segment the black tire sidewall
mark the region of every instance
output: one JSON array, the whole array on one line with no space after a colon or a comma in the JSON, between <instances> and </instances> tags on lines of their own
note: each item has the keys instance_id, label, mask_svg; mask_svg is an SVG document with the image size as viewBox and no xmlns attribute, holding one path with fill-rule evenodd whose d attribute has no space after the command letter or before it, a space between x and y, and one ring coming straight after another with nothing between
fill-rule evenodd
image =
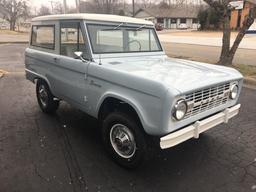
<instances>
[{"instance_id":1,"label":"black tire sidewall","mask_svg":"<svg viewBox=\"0 0 256 192\"><path fill-rule=\"evenodd\" d=\"M59 101L55 101L54 98L54 97L51 92L48 85L45 81L41 80L38 80L36 84L36 94L38 103L42 111L46 113L54 113L57 109L59 105ZM43 106L43 104L41 102L39 94L39 87L42 85L44 85L47 93L48 98L48 102L46 106Z\"/></svg>"},{"instance_id":2,"label":"black tire sidewall","mask_svg":"<svg viewBox=\"0 0 256 192\"><path fill-rule=\"evenodd\" d=\"M134 168L138 166L143 160L145 155L146 147L145 137L144 133L139 125L139 123L129 116L123 113L119 112L113 112L107 116L103 122L102 129L102 136L103 142L108 152L115 161L120 165L126 168ZM132 132L135 139L136 145L136 151L134 155L130 158L127 159L120 156L116 153L110 141L110 131L113 125L115 125L116 124L122 124L126 126Z\"/></svg>"}]
</instances>

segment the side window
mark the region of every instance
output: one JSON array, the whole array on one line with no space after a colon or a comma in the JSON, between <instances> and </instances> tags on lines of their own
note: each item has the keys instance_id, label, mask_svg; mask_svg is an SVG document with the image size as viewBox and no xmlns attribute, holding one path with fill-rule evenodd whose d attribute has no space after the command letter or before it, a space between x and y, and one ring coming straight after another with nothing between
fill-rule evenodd
<instances>
[{"instance_id":1,"label":"side window","mask_svg":"<svg viewBox=\"0 0 256 192\"><path fill-rule=\"evenodd\" d=\"M65 23L61 24L60 32L61 34L60 50L60 54L66 56L74 58L75 57L74 52L79 51L84 52L82 53L86 54L86 47L79 22L75 23Z\"/></svg>"},{"instance_id":2,"label":"side window","mask_svg":"<svg viewBox=\"0 0 256 192\"><path fill-rule=\"evenodd\" d=\"M172 24L176 24L177 23L177 19L176 18L172 18L171 21Z\"/></svg>"},{"instance_id":3,"label":"side window","mask_svg":"<svg viewBox=\"0 0 256 192\"><path fill-rule=\"evenodd\" d=\"M196 19L194 18L192 22L194 23L198 23L198 19Z\"/></svg>"},{"instance_id":4,"label":"side window","mask_svg":"<svg viewBox=\"0 0 256 192\"><path fill-rule=\"evenodd\" d=\"M32 26L32 30L31 45L34 46L43 48L50 49L54 50L55 48L55 29L54 25L50 26Z\"/></svg>"}]
</instances>

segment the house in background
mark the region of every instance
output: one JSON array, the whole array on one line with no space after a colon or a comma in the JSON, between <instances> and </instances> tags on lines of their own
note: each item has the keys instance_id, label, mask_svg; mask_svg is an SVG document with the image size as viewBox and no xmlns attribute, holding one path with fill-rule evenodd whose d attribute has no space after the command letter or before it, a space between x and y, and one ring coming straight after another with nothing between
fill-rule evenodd
<instances>
[{"instance_id":1,"label":"house in background","mask_svg":"<svg viewBox=\"0 0 256 192\"><path fill-rule=\"evenodd\" d=\"M198 17L199 9L194 8L194 9L190 7L191 8L159 8L153 7L155 8L150 8L140 9L136 12L135 17L147 20L149 20L156 24L160 24L166 29L176 29L183 28L198 29L199 27Z\"/></svg>"},{"instance_id":2,"label":"house in background","mask_svg":"<svg viewBox=\"0 0 256 192\"><path fill-rule=\"evenodd\" d=\"M9 23L5 20L1 18L0 19L0 29L9 29Z\"/></svg>"},{"instance_id":3,"label":"house in background","mask_svg":"<svg viewBox=\"0 0 256 192\"><path fill-rule=\"evenodd\" d=\"M256 6L256 0L244 0L242 1L233 1L230 3L233 8L234 6L234 8L231 13L231 17L230 24L231 29L238 29L242 27L245 18L249 13L250 9Z\"/></svg>"}]
</instances>

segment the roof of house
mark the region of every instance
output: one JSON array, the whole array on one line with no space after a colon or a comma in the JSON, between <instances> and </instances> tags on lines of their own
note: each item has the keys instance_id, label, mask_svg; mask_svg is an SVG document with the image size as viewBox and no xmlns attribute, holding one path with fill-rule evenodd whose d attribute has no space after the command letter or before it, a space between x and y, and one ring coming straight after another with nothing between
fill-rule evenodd
<instances>
[{"instance_id":1,"label":"roof of house","mask_svg":"<svg viewBox=\"0 0 256 192\"><path fill-rule=\"evenodd\" d=\"M32 19L32 22L40 21L59 20L68 20L75 19L88 20L99 21L118 22L123 22L127 23L138 24L152 25L154 24L150 21L147 21L142 19L138 19L130 17L120 16L115 15L99 14L63 14L59 15L55 15L43 16L37 17Z\"/></svg>"},{"instance_id":2,"label":"roof of house","mask_svg":"<svg viewBox=\"0 0 256 192\"><path fill-rule=\"evenodd\" d=\"M143 11L145 12L149 15L153 17L162 18L197 18L198 16L199 9L187 8L182 7L178 8L159 8L153 7L155 8L147 8L138 10L135 16L140 12Z\"/></svg>"}]
</instances>

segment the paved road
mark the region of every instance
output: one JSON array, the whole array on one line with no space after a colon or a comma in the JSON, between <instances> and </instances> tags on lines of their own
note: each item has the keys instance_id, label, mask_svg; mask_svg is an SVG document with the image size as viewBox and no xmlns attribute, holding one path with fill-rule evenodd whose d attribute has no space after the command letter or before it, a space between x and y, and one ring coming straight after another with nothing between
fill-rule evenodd
<instances>
[{"instance_id":1,"label":"paved road","mask_svg":"<svg viewBox=\"0 0 256 192\"><path fill-rule=\"evenodd\" d=\"M105 153L100 141L97 122L80 111L73 108L66 103L62 103L56 115L50 116L43 114L37 105L35 94L35 86L24 79L23 55L24 45L7 45L0 47L0 68L10 72L0 80L0 191L17 192L48 192L113 191L170 191L181 192L185 191L194 192L251 192L256 191L256 107L255 103L256 91L244 88L241 96L242 110L239 116L228 124L219 126L203 135L199 140L191 140L171 149L162 151L158 150L152 151L152 158L147 160L138 170L128 171L121 168L111 161Z\"/></svg>"},{"instance_id":2,"label":"paved road","mask_svg":"<svg viewBox=\"0 0 256 192\"><path fill-rule=\"evenodd\" d=\"M198 61L213 63L217 63L218 60L220 55L221 49L220 47L212 46L192 45L189 44L171 43L162 42L163 47L164 47L166 52L169 56L187 59ZM242 64L256 66L256 50L250 49L238 49L235 56L233 63L236 64Z\"/></svg>"}]
</instances>

